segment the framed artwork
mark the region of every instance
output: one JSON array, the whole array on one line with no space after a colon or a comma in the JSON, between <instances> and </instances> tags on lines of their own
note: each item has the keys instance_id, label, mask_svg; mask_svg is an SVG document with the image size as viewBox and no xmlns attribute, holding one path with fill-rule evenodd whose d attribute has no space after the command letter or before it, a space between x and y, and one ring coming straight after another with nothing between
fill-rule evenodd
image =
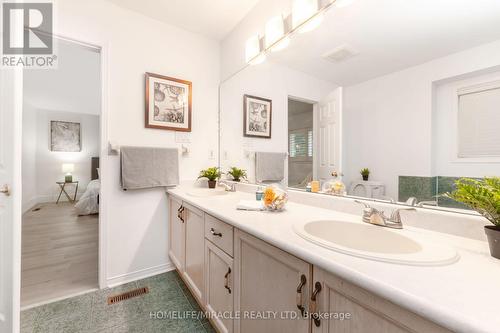
<instances>
[{"instance_id":1,"label":"framed artwork","mask_svg":"<svg viewBox=\"0 0 500 333\"><path fill-rule=\"evenodd\" d=\"M272 102L271 100L249 95L244 95L244 136L248 137L271 138L272 109Z\"/></svg>"},{"instance_id":2,"label":"framed artwork","mask_svg":"<svg viewBox=\"0 0 500 333\"><path fill-rule=\"evenodd\" d=\"M191 132L192 97L192 82L151 73L146 73L146 97L145 128L151 128Z\"/></svg>"},{"instance_id":3,"label":"framed artwork","mask_svg":"<svg viewBox=\"0 0 500 333\"><path fill-rule=\"evenodd\" d=\"M61 121L51 121L50 126L50 147L51 151L60 152L81 152L81 127L80 123L69 122Z\"/></svg>"}]
</instances>

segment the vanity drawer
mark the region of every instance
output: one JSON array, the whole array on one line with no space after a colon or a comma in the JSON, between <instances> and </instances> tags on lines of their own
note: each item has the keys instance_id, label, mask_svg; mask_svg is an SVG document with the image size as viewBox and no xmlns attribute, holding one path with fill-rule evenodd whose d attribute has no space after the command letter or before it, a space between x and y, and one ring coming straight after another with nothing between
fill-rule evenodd
<instances>
[{"instance_id":1,"label":"vanity drawer","mask_svg":"<svg viewBox=\"0 0 500 333\"><path fill-rule=\"evenodd\" d=\"M205 213L205 238L209 240L216 245L221 249L231 256L233 256L233 230L234 228L230 225L219 220Z\"/></svg>"}]
</instances>

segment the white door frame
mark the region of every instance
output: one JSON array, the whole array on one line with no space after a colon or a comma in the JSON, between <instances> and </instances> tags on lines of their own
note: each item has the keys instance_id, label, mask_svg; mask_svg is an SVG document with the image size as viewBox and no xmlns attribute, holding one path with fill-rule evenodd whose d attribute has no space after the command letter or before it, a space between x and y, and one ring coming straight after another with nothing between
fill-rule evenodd
<instances>
[{"instance_id":1,"label":"white door frame","mask_svg":"<svg viewBox=\"0 0 500 333\"><path fill-rule=\"evenodd\" d=\"M99 289L107 288L107 235L108 213L107 207L110 184L109 170L108 139L108 90L109 86L108 81L108 76L109 46L107 43L82 41L72 37L54 33L54 38L66 41L75 44L94 49L98 49L100 54L101 88L101 103L100 126L100 166L99 164L100 174L104 176L100 181L99 209L98 246L98 277ZM19 206L22 204L21 200L22 196L19 196ZM19 244L19 253L21 252L20 243ZM19 155L20 162L22 157ZM21 238L21 234L18 236Z\"/></svg>"},{"instance_id":2,"label":"white door frame","mask_svg":"<svg viewBox=\"0 0 500 333\"><path fill-rule=\"evenodd\" d=\"M5 260L2 266L8 269L12 268L9 280L4 284L0 286L0 321L6 323L6 326L2 325L1 329L10 326L13 332L18 332L20 325L20 300L21 278L21 259L22 209L21 205L22 199L22 175L21 171L22 141L22 108L23 102L22 97L23 81L22 68L13 68L11 69L4 69L4 82L3 89L8 85L7 95L5 90L0 92L2 96L8 95L8 105L12 118L3 119L6 121L12 121L12 153L5 157L13 159L4 162L11 165L6 166L7 170L11 169L12 176L11 180L8 184L11 189L11 196L6 200L11 200L11 205L7 204L7 210L11 209L11 221L5 220L5 224L0 226L0 239L4 237L7 239L6 244L7 250L12 250L11 257L7 260L9 254L4 258L0 256L0 260ZM11 290L6 289L7 285L12 286ZM1 107L5 107L3 99Z\"/></svg>"}]
</instances>

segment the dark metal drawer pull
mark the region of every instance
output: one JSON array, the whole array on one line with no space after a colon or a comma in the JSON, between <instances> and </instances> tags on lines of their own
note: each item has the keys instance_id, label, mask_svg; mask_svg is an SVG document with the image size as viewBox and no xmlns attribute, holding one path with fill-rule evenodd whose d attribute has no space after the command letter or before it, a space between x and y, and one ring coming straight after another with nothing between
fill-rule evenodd
<instances>
[{"instance_id":1,"label":"dark metal drawer pull","mask_svg":"<svg viewBox=\"0 0 500 333\"><path fill-rule=\"evenodd\" d=\"M224 277L225 281L224 287L226 288L224 289L227 289L229 294L231 294L231 288L229 286L229 276L231 273L231 269L232 268L228 267L228 270Z\"/></svg>"},{"instance_id":2,"label":"dark metal drawer pull","mask_svg":"<svg viewBox=\"0 0 500 333\"><path fill-rule=\"evenodd\" d=\"M185 222L184 219L182 215L185 209L182 205L179 209L179 211L178 216L180 220L184 223Z\"/></svg>"},{"instance_id":3,"label":"dark metal drawer pull","mask_svg":"<svg viewBox=\"0 0 500 333\"><path fill-rule=\"evenodd\" d=\"M321 292L322 288L320 281L315 283L315 288L311 297L310 308L310 312L313 320L316 327L319 327L321 322L320 321L319 315L317 312L317 295Z\"/></svg>"},{"instance_id":4,"label":"dark metal drawer pull","mask_svg":"<svg viewBox=\"0 0 500 333\"><path fill-rule=\"evenodd\" d=\"M297 291L296 300L297 307L300 311L302 316L304 316L305 308L303 304L303 296L302 289L306 283L307 281L306 277L303 273L300 278L300 281L298 287L297 285L296 293Z\"/></svg>"},{"instance_id":5,"label":"dark metal drawer pull","mask_svg":"<svg viewBox=\"0 0 500 333\"><path fill-rule=\"evenodd\" d=\"M210 231L213 236L215 236L222 237L222 233L218 232L215 232L214 228L211 228Z\"/></svg>"}]
</instances>

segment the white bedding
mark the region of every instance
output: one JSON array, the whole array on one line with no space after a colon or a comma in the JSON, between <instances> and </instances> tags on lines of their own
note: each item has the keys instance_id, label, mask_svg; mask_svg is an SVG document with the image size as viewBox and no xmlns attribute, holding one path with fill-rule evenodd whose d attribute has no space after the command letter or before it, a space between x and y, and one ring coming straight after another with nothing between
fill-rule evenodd
<instances>
[{"instance_id":1,"label":"white bedding","mask_svg":"<svg viewBox=\"0 0 500 333\"><path fill-rule=\"evenodd\" d=\"M99 210L98 198L100 190L100 180L93 180L89 182L86 190L78 202L75 206L78 215L83 215L98 214Z\"/></svg>"}]
</instances>

